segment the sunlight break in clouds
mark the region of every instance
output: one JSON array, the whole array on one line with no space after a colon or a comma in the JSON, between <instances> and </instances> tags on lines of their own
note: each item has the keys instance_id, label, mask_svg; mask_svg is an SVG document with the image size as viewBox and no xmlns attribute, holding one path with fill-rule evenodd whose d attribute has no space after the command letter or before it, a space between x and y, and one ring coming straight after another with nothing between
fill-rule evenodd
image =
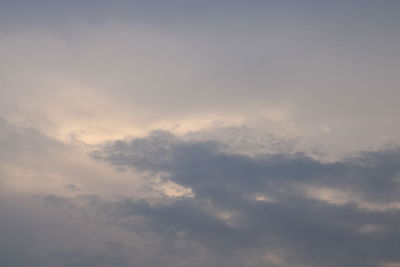
<instances>
[{"instance_id":1,"label":"sunlight break in clouds","mask_svg":"<svg viewBox=\"0 0 400 267\"><path fill-rule=\"evenodd\" d=\"M324 1L303 0L293 1L206 1L46 0L2 0L0 4L0 212L0 267L57 266L230 267L392 267L400 265L400 154L399 89L400 3L393 1L352 0Z\"/></svg>"}]
</instances>

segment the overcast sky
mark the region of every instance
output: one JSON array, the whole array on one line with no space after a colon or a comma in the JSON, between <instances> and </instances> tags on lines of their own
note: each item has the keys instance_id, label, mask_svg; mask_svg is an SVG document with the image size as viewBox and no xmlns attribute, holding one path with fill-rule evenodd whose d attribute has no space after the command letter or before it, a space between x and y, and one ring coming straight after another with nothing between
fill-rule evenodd
<instances>
[{"instance_id":1,"label":"overcast sky","mask_svg":"<svg viewBox=\"0 0 400 267\"><path fill-rule=\"evenodd\" d=\"M400 52L400 2L393 0L331 0L261 1L217 0L187 1L70 0L0 0L0 267L55 266L219 267L223 266L244 267L400 267L400 105Z\"/></svg>"}]
</instances>

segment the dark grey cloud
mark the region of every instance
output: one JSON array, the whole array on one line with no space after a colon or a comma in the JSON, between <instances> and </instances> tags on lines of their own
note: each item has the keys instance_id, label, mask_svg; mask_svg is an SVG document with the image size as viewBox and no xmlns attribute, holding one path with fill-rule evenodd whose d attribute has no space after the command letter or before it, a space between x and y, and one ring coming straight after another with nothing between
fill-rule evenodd
<instances>
[{"instance_id":1,"label":"dark grey cloud","mask_svg":"<svg viewBox=\"0 0 400 267\"><path fill-rule=\"evenodd\" d=\"M398 206L399 196L400 151L398 147L372 152L362 152L336 162L322 162L300 153L290 154L265 154L252 157L244 155L225 153L218 142L194 142L185 141L167 132L158 131L145 138L112 143L93 153L94 157L116 165L164 176L165 180L190 188L195 196L180 198L160 203L129 200L114 203L113 217L121 219L131 216L141 216L148 224L148 229L166 237L193 240L223 258L229 258L251 252L259 260L266 251L282 251L287 264L282 262L276 266L294 266L302 264L306 266L381 266L386 262L400 262L398 254L400 233L397 228L400 218L400 211ZM321 196L317 197L306 193L319 188L327 188L336 192L346 192L346 196L336 195L332 201ZM273 201L258 200L253 196L262 195L270 196ZM236 266L250 266L248 262L239 260ZM266 262L261 262L259 266L265 266Z\"/></svg>"},{"instance_id":2,"label":"dark grey cloud","mask_svg":"<svg viewBox=\"0 0 400 267\"><path fill-rule=\"evenodd\" d=\"M166 178L178 184L191 188L198 196L213 197L213 190L216 193L214 197L224 199L230 195L237 199L239 194L270 193L279 198L281 193L276 192L277 186L286 190L297 190L291 185L304 186L310 185L317 186L327 186L340 189L346 188L366 198L384 202L397 200L399 167L400 159L398 146L380 151L361 152L337 162L323 162L298 152L290 154L263 154L252 157L245 155L224 152L226 144L213 141L205 141L199 142L182 140L168 132L160 131L155 131L145 138L128 141L118 141L108 145L102 150L93 152L93 157L105 160L117 166L130 167L143 171L167 173Z\"/></svg>"},{"instance_id":3,"label":"dark grey cloud","mask_svg":"<svg viewBox=\"0 0 400 267\"><path fill-rule=\"evenodd\" d=\"M154 131L146 137L107 143L92 153L92 157L121 169L139 171L151 185L155 176L162 184L173 183L190 189L192 194L175 197L162 196L153 198L131 197L108 198L98 195L83 195L75 183L65 183L61 185L74 195L65 198L53 193L36 195L15 193L9 190L0 190L0 228L1 266L222 266L282 266L364 266L379 267L386 263L400 262L399 247L400 200L399 195L400 149L396 146L382 150L359 152L335 162L325 162L299 152L279 153L272 149L270 154L240 153L243 146L232 142L233 149L229 147L234 131L231 127L227 141L219 135L215 141L210 136L201 138L194 134L182 137L163 131ZM17 127L2 120L0 130L1 159L2 163L28 160L36 155L45 160L52 156L45 151L65 146L33 129ZM36 164L28 164L24 169L33 171ZM4 171L2 181L13 178ZM244 133L237 128L239 137Z\"/></svg>"},{"instance_id":4,"label":"dark grey cloud","mask_svg":"<svg viewBox=\"0 0 400 267\"><path fill-rule=\"evenodd\" d=\"M1 202L0 207L0 232L1 236L0 247L0 265L5 267L18 266L131 266L129 262L118 247L113 239L103 234L104 229L95 226L83 217L64 199L50 196L32 197L15 194L1 190L0 195Z\"/></svg>"},{"instance_id":5,"label":"dark grey cloud","mask_svg":"<svg viewBox=\"0 0 400 267\"><path fill-rule=\"evenodd\" d=\"M7 266L96 266L180 266L184 267L189 265L200 266L210 265L215 266L223 266L224 262L234 265L234 261L214 255L192 240L176 238L172 230L163 230L162 226L153 224L149 225L137 215L122 213L123 207L127 202L131 207L130 201L111 201L102 199L96 196L83 196L68 198L52 195L22 196L1 191L0 197L1 201L0 208L2 215L0 219L0 231L2 238L0 242L0 266ZM208 228L212 229L214 223ZM141 209L145 211L145 205Z\"/></svg>"}]
</instances>

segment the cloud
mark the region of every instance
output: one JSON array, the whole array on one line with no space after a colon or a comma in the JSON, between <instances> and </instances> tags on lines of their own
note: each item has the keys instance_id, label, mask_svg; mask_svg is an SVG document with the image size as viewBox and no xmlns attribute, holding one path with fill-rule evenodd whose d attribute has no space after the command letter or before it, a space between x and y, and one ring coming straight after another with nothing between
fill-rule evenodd
<instances>
[{"instance_id":1,"label":"cloud","mask_svg":"<svg viewBox=\"0 0 400 267\"><path fill-rule=\"evenodd\" d=\"M66 200L50 196L39 198L34 198L1 190L0 195L1 200L0 209L2 215L0 219L0 232L2 236L0 243L0 266L7 266L113 266L129 266L129 262L122 257L122 253L116 244L121 243L110 235L110 229L106 232L103 227L90 222L69 206ZM118 232L114 231L114 235L118 236Z\"/></svg>"},{"instance_id":2,"label":"cloud","mask_svg":"<svg viewBox=\"0 0 400 267\"><path fill-rule=\"evenodd\" d=\"M245 121L259 117L258 122L269 120L263 113L282 113L281 124L298 136L338 150L354 150L395 138L400 131L397 120L398 78L398 28L397 3L365 3L358 5L353 2L300 4L264 3L258 1L244 4L239 1L201 1L174 1L170 4L122 1L99 1L94 4L89 1L42 1L35 3L16 4L12 1L2 1L0 36L2 62L0 62L2 85L0 92L0 115L40 129L54 137L67 140L71 133L82 141L93 143L123 137L129 134L145 134L150 130L188 124L194 125L213 116L219 119L242 117ZM275 129L269 123L264 128Z\"/></svg>"},{"instance_id":3,"label":"cloud","mask_svg":"<svg viewBox=\"0 0 400 267\"><path fill-rule=\"evenodd\" d=\"M18 1L2 0L0 4L0 211L0 233L7 238L0 239L0 266L48 265L53 266L243 266L247 267L270 266L397 266L400 262L398 254L400 200L399 195L400 147L377 148L377 144L396 141L400 132L398 115L399 83L399 2L379 1L305 1L193 1L83 1Z\"/></svg>"},{"instance_id":4,"label":"cloud","mask_svg":"<svg viewBox=\"0 0 400 267\"><path fill-rule=\"evenodd\" d=\"M97 165L86 159L84 166L72 161L66 165L60 164L71 147L45 136L33 129L20 128L2 120L0 145L6 148L1 155L2 164L13 170L18 168L32 172L39 168L39 173L63 174L58 182L59 189L31 190L27 192L21 189L21 185L0 191L1 205L0 231L6 237L0 241L2 266L26 266L30 264L64 266L205 266L300 266L376 266L399 263L398 249L400 214L399 183L400 151L398 147L356 153L340 160L326 162L291 149L286 152L274 149L274 144L283 145L274 136L270 154L266 145L261 154L243 149L251 138L239 145L231 140L241 140L248 133L240 128L222 129L216 133L202 132L179 136L160 130L143 137L109 142L100 146L90 154ZM22 178L10 172L3 172L3 184L10 185L10 180ZM52 166L41 167L31 158L30 154L38 156ZM137 194L123 194L115 189L119 187L133 187ZM161 194L144 194L145 190L160 190ZM118 175L137 177L122 182ZM93 166L103 171L87 172ZM65 172L72 166L78 170ZM94 180L101 184L94 189ZM106 187L112 194L103 193Z\"/></svg>"},{"instance_id":5,"label":"cloud","mask_svg":"<svg viewBox=\"0 0 400 267\"><path fill-rule=\"evenodd\" d=\"M80 193L91 194L110 197L116 195L120 196L145 195L150 191L144 188L138 175L131 173L123 173L96 161L87 156L88 151L94 148L80 142L64 143L46 135L34 128L21 127L11 123L0 117L0 182L3 187L16 192L31 194L54 194L60 196L69 196Z\"/></svg>"},{"instance_id":6,"label":"cloud","mask_svg":"<svg viewBox=\"0 0 400 267\"><path fill-rule=\"evenodd\" d=\"M288 154L268 154L252 156L222 152L220 143L209 141L196 142L184 140L167 132L157 131L147 137L112 143L93 153L93 157L116 165L160 175L166 180L191 189L193 196L178 198L165 202L154 202L128 200L114 204L119 214L115 217L141 216L150 224L149 229L161 235L195 241L220 255L238 255L250 250L261 263L268 251L282 251L280 256L290 267L300 263L309 266L380 266L385 262L399 262L396 244L400 234L396 226L400 219L399 179L400 151L397 147L379 151L362 152L335 162L322 162L300 153ZM247 266L245 262L240 262L237 266Z\"/></svg>"}]
</instances>

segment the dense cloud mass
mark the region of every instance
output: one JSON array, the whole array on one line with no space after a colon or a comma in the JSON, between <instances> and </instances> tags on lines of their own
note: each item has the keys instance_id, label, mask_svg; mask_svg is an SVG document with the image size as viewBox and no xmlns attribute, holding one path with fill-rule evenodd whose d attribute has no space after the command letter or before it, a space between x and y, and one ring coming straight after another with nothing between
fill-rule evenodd
<instances>
[{"instance_id":1,"label":"dense cloud mass","mask_svg":"<svg viewBox=\"0 0 400 267\"><path fill-rule=\"evenodd\" d=\"M163 179L191 189L192 195L165 202L153 204L146 201L126 201L116 205L125 216L139 215L162 234L177 236L196 241L211 251L231 257L249 251L256 254L259 261L254 266L265 266L270 252L282 261L277 266L287 261L288 266L372 266L380 266L384 263L400 261L398 250L400 210L399 185L400 151L397 147L381 151L364 152L337 162L324 163L301 154L274 154L251 157L238 154L221 153L216 142L185 142L167 132L155 132L146 138L133 140L129 142L118 141L93 154L97 158L107 161L114 165L133 168L143 171L161 175ZM253 266L239 260L236 266Z\"/></svg>"},{"instance_id":2,"label":"dense cloud mass","mask_svg":"<svg viewBox=\"0 0 400 267\"><path fill-rule=\"evenodd\" d=\"M306 0L268 1L246 0L131 0L0 0L0 267L70 267L113 266L156 267L400 267L400 120L399 115L400 1L348 0L324 1Z\"/></svg>"},{"instance_id":3,"label":"dense cloud mass","mask_svg":"<svg viewBox=\"0 0 400 267\"><path fill-rule=\"evenodd\" d=\"M110 198L94 194L87 194L70 183L65 186L78 194L64 196L49 194L21 195L8 190L1 191L1 219L2 247L1 266L8 266L205 266L391 266L400 261L399 248L400 199L399 194L400 151L397 146L379 150L361 152L337 161L322 161L299 152L251 154L243 153L223 142L214 140L196 140L159 130L141 138L110 142L91 152L91 157L115 167L117 171L134 175L140 173L147 184L169 185L169 189L151 197L129 196ZM21 129L3 121L1 129L2 136L0 144L9 146L8 158L18 156L29 158L29 151L38 155L43 147L61 146L57 142L31 129ZM2 153L2 162L6 159Z\"/></svg>"}]
</instances>

